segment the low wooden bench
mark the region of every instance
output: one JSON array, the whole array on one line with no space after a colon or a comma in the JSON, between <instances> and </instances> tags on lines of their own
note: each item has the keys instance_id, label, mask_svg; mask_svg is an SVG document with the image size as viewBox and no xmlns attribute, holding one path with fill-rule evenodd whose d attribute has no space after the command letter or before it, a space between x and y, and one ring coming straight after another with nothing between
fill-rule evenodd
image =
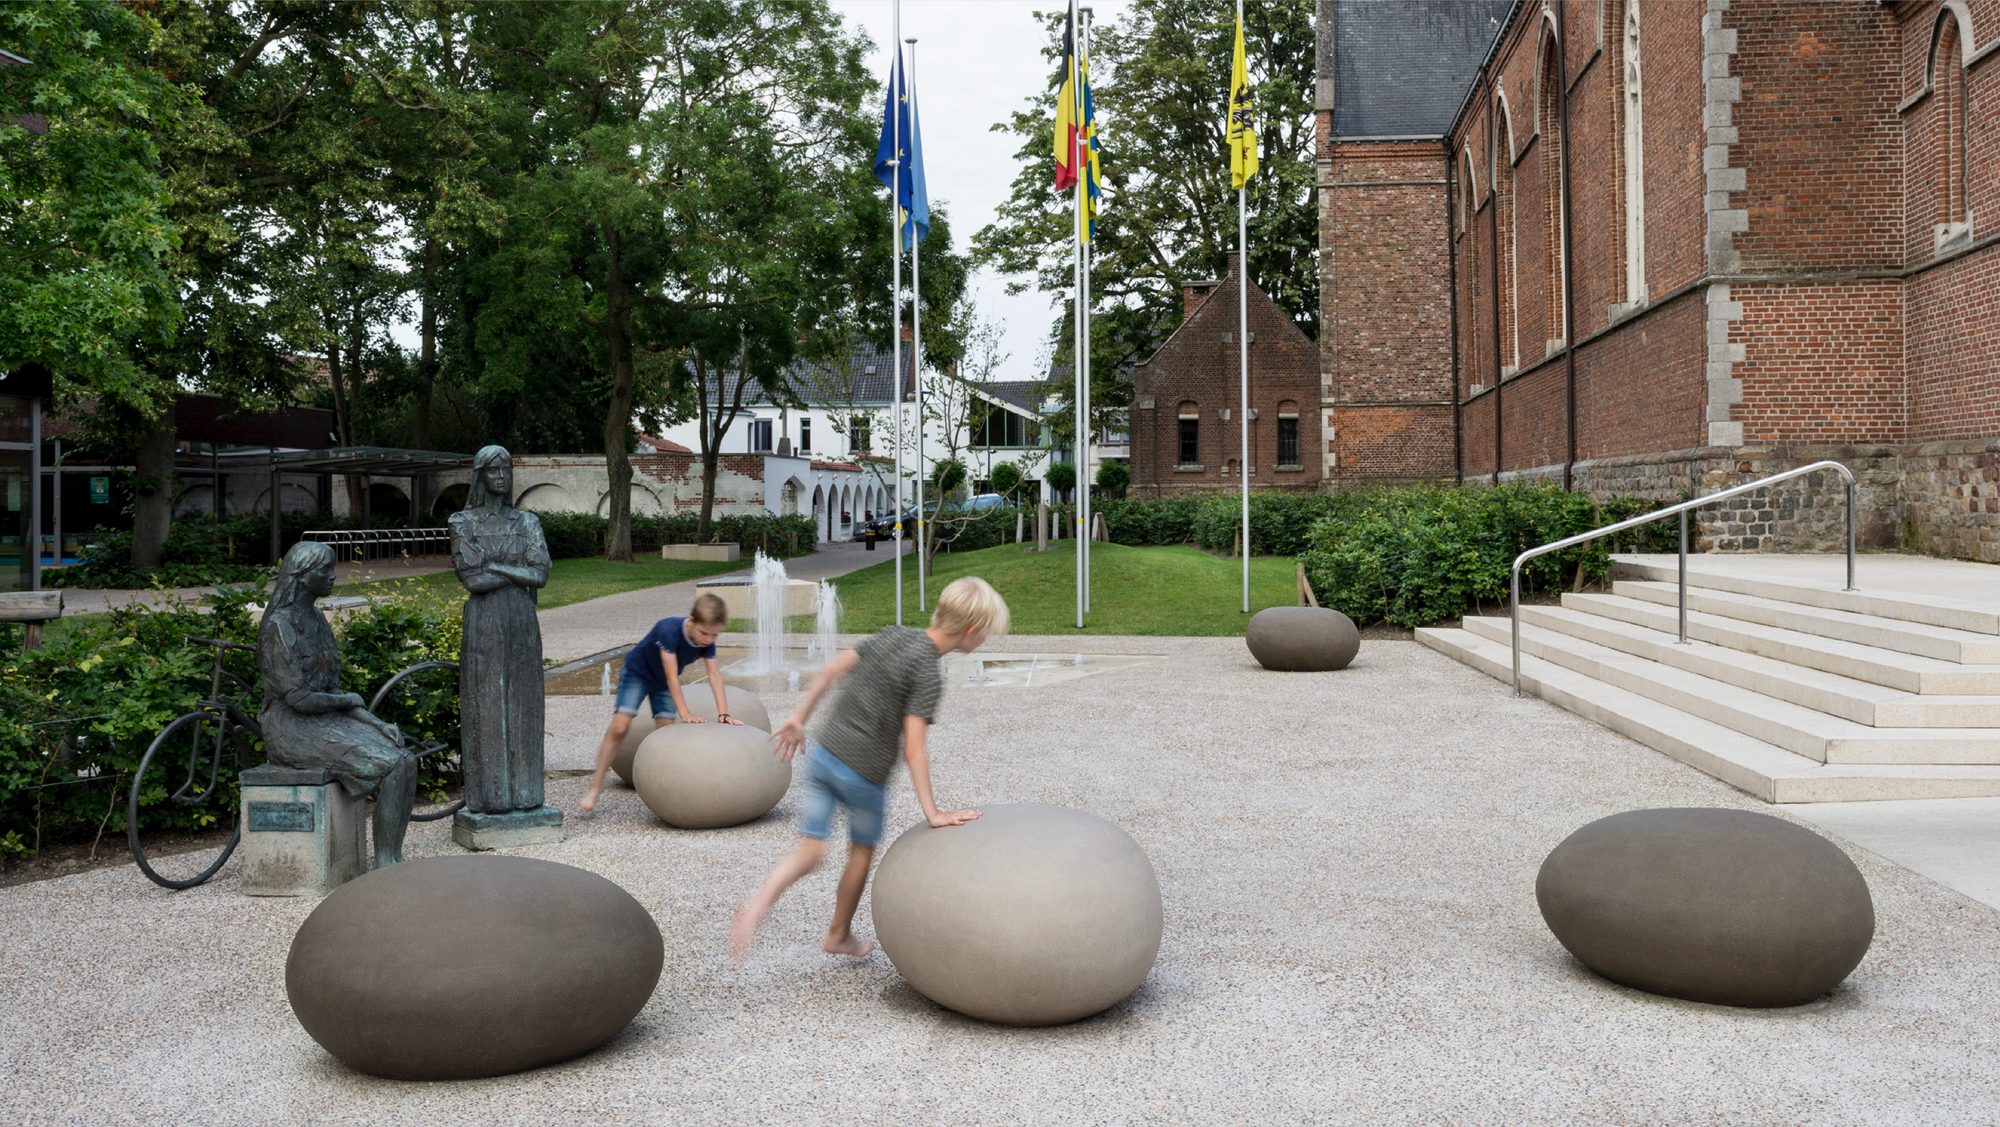
<instances>
[{"instance_id":1,"label":"low wooden bench","mask_svg":"<svg viewBox=\"0 0 2000 1127\"><path fill-rule=\"evenodd\" d=\"M60 618L63 613L63 591L52 591L0 593L0 622L20 622L26 625L24 649L38 648L42 643L42 630L44 623Z\"/></svg>"}]
</instances>

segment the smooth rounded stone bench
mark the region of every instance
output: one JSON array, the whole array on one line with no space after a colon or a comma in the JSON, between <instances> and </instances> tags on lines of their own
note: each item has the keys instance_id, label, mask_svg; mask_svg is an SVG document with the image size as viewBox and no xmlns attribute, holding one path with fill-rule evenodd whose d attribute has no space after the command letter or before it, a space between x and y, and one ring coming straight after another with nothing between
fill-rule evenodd
<instances>
[{"instance_id":1,"label":"smooth rounded stone bench","mask_svg":"<svg viewBox=\"0 0 2000 1127\"><path fill-rule=\"evenodd\" d=\"M641 742L657 728L648 706L642 715L636 715L614 758L612 768L619 778L630 785L633 778L633 761ZM727 685L726 692L733 717L743 722L743 726L761 729L768 734L771 728L768 712L758 696L749 690ZM717 721L718 713L712 691L706 683L683 686L683 696L691 711L712 721Z\"/></svg>"},{"instance_id":2,"label":"smooth rounded stone bench","mask_svg":"<svg viewBox=\"0 0 2000 1127\"><path fill-rule=\"evenodd\" d=\"M1246 642L1255 659L1267 669L1277 671L1333 671L1348 667L1359 651L1360 639L1357 627L1344 613L1329 608L1307 607L1272 607L1256 613L1247 625Z\"/></svg>"},{"instance_id":3,"label":"smooth rounded stone bench","mask_svg":"<svg viewBox=\"0 0 2000 1127\"><path fill-rule=\"evenodd\" d=\"M633 764L633 784L642 799L664 822L682 829L722 828L752 821L770 811L788 791L792 774L791 761L780 758L768 732L748 725L734 726L713 723L698 725L677 724L653 730L643 739Z\"/></svg>"},{"instance_id":4,"label":"smooth rounded stone bench","mask_svg":"<svg viewBox=\"0 0 2000 1127\"><path fill-rule=\"evenodd\" d=\"M1700 1002L1749 1007L1793 1006L1812 1001L1833 989L1858 965L1873 940L1874 914L1868 886L1848 855L1822 836L1785 820L1756 812L1704 808L1636 810L1599 819L1574 832L1545 859L1535 889L1543 917L1558 940L1585 965L1609 980L1641 990Z\"/></svg>"},{"instance_id":5,"label":"smooth rounded stone bench","mask_svg":"<svg viewBox=\"0 0 2000 1127\"><path fill-rule=\"evenodd\" d=\"M899 836L879 864L871 900L877 938L897 971L917 990L938 1004L976 1018L1005 1024L1039 1026L1074 1021L1102 1011L1126 998L1143 983L1157 956L1163 925L1161 892L1153 868L1140 846L1120 828L1093 815L1055 805L1024 804L983 807L983 816L962 826L934 829L923 822Z\"/></svg>"},{"instance_id":6,"label":"smooth rounded stone bench","mask_svg":"<svg viewBox=\"0 0 2000 1127\"><path fill-rule=\"evenodd\" d=\"M530 858L488 855L427 858L382 868L349 882L321 901L296 933L286 965L286 991L301 1026L327 1051L357 1071L398 1080L451 1080L495 1076L553 1064L583 1054L613 1037L641 1012L663 971L662 933L644 907L617 884L582 869Z\"/></svg>"}]
</instances>

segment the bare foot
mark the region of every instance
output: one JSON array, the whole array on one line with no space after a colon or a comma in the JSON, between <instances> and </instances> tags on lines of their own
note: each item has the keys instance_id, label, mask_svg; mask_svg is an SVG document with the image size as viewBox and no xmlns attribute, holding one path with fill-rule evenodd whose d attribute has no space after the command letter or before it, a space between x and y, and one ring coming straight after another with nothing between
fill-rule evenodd
<instances>
[{"instance_id":1,"label":"bare foot","mask_svg":"<svg viewBox=\"0 0 2000 1127\"><path fill-rule=\"evenodd\" d=\"M746 957L755 932L766 911L750 902L746 901L734 911L728 956L732 963L740 965Z\"/></svg>"},{"instance_id":2,"label":"bare foot","mask_svg":"<svg viewBox=\"0 0 2000 1127\"><path fill-rule=\"evenodd\" d=\"M601 787L593 785L579 803L579 811L586 814L593 812L601 794Z\"/></svg>"},{"instance_id":3,"label":"bare foot","mask_svg":"<svg viewBox=\"0 0 2000 1127\"><path fill-rule=\"evenodd\" d=\"M874 941L856 938L850 934L843 940L836 940L830 936L823 941L823 950L830 954L846 955L861 959L872 953L876 945Z\"/></svg>"}]
</instances>

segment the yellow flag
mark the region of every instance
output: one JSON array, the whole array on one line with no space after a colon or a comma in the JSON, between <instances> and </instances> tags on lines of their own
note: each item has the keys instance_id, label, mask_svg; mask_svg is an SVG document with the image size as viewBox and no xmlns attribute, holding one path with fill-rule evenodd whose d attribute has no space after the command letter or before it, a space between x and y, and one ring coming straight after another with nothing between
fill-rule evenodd
<instances>
[{"instance_id":1,"label":"yellow flag","mask_svg":"<svg viewBox=\"0 0 2000 1127\"><path fill-rule=\"evenodd\" d=\"M1235 35L1232 70L1227 110L1228 121L1227 140L1230 156L1231 183L1232 189L1240 189L1259 169L1241 16L1239 12Z\"/></svg>"}]
</instances>

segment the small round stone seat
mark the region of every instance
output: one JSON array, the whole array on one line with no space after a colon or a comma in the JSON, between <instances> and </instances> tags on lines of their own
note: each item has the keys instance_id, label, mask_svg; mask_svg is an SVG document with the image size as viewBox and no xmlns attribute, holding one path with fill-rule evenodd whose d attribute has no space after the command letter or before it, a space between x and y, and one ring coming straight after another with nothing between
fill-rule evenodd
<instances>
[{"instance_id":1,"label":"small round stone seat","mask_svg":"<svg viewBox=\"0 0 2000 1127\"><path fill-rule=\"evenodd\" d=\"M284 970L287 995L301 1026L326 1050L357 1071L402 1080L451 1080L495 1076L553 1064L588 1052L625 1028L649 1000L664 966L661 931L642 905L613 882L579 868L513 856L454 856L406 861L363 875L328 895L299 927Z\"/></svg>"},{"instance_id":2,"label":"small round stone seat","mask_svg":"<svg viewBox=\"0 0 2000 1127\"><path fill-rule=\"evenodd\" d=\"M1257 613L1247 625L1246 642L1255 659L1267 669L1277 671L1332 671L1346 668L1357 655L1360 645L1359 633L1353 621L1340 611L1315 607L1271 607Z\"/></svg>"},{"instance_id":3,"label":"small round stone seat","mask_svg":"<svg viewBox=\"0 0 2000 1127\"><path fill-rule=\"evenodd\" d=\"M619 778L630 785L633 778L633 761L640 744L658 727L647 706L635 717L614 758L612 768ZM742 721L742 726L760 729L767 733L772 729L768 713L759 696L747 689L726 685L726 694L733 718ZM713 721L718 721L718 712L710 686L706 682L683 686L683 696L691 712Z\"/></svg>"},{"instance_id":4,"label":"small round stone seat","mask_svg":"<svg viewBox=\"0 0 2000 1127\"><path fill-rule=\"evenodd\" d=\"M1570 834L1544 861L1535 890L1545 922L1564 947L1602 977L1639 990L1701 1002L1748 1007L1794 1006L1812 1001L1838 986L1863 958L1872 940L1875 918L1867 884L1849 856L1827 839L1794 823L1752 811L1696 808L1631 811L1599 819Z\"/></svg>"},{"instance_id":5,"label":"small round stone seat","mask_svg":"<svg viewBox=\"0 0 2000 1127\"><path fill-rule=\"evenodd\" d=\"M976 1018L1011 1025L1051 1025L1082 1019L1118 1003L1143 984L1157 956L1163 928L1161 892L1153 868L1140 846L1114 824L1086 813L1049 804L983 806L983 816L965 825L936 829L922 823L900 835L881 860L871 898L877 938L896 969L913 987L938 1004Z\"/></svg>"},{"instance_id":6,"label":"small round stone seat","mask_svg":"<svg viewBox=\"0 0 2000 1127\"><path fill-rule=\"evenodd\" d=\"M791 783L791 762L779 757L768 733L756 727L713 724L678 724L653 730L642 742L634 760L633 783L642 800L666 823L684 829L719 828L749 822L766 814L783 798Z\"/></svg>"}]
</instances>

